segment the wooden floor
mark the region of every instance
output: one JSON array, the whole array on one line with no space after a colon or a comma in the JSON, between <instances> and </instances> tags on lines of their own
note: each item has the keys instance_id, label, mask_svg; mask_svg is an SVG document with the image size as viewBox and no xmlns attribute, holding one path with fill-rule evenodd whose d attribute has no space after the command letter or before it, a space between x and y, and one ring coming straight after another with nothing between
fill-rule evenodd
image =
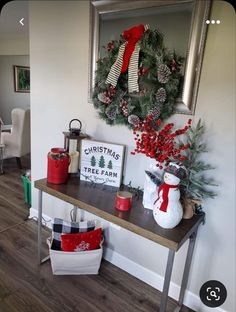
<instances>
[{"instance_id":1,"label":"wooden floor","mask_svg":"<svg viewBox=\"0 0 236 312\"><path fill-rule=\"evenodd\" d=\"M103 260L99 275L95 276L53 276L51 271L50 262L45 263L39 267L36 265L37 225L33 220L23 221L28 215L28 207L24 204L23 195L23 186L20 175L21 171L16 168L15 161L9 160L4 163L5 174L0 176L0 312L97 312L156 312L159 310L160 298L160 292L156 290L132 276L109 263ZM173 299L169 299L167 311L173 311L176 303ZM23 162L24 169L29 165L27 157ZM49 235L44 228L44 239ZM183 307L182 312L193 311Z\"/></svg>"},{"instance_id":2,"label":"wooden floor","mask_svg":"<svg viewBox=\"0 0 236 312\"><path fill-rule=\"evenodd\" d=\"M0 233L11 226L15 225L22 222L28 215L28 207L25 205L23 197L23 183L21 177L25 170L30 168L30 161L28 156L22 158L22 165L23 169L21 170L17 167L15 159L10 159L4 160L3 167L5 173L2 175L0 175Z\"/></svg>"}]
</instances>

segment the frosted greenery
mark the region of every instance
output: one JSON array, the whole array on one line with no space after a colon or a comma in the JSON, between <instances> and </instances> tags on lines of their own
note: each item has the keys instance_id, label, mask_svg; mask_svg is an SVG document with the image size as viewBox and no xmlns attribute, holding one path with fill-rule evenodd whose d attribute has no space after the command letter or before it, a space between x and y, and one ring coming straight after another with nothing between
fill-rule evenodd
<instances>
[{"instance_id":1,"label":"frosted greenery","mask_svg":"<svg viewBox=\"0 0 236 312\"><path fill-rule=\"evenodd\" d=\"M189 158L182 162L187 170L187 174L186 178L182 180L180 184L181 190L182 195L188 198L197 199L214 198L217 194L211 188L217 185L212 177L209 177L209 172L207 171L214 169L212 165L203 160L203 154L208 152L204 137L205 133L205 128L200 118L196 126L191 126L186 134L187 140L188 145L189 143L189 149L186 150L186 156Z\"/></svg>"}]
</instances>

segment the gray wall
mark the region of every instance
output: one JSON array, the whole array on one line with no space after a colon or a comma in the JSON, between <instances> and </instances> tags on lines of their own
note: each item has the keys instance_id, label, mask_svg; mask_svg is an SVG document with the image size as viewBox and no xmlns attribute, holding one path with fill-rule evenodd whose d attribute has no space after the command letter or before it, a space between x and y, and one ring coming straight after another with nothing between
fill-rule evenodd
<instances>
[{"instance_id":1,"label":"gray wall","mask_svg":"<svg viewBox=\"0 0 236 312\"><path fill-rule=\"evenodd\" d=\"M0 116L5 124L11 124L11 112L13 108L26 108L30 107L30 93L20 93L14 91L14 84L13 65L29 66L29 56L26 55L22 56L15 55L13 56L8 55L6 56L0 56Z\"/></svg>"},{"instance_id":2,"label":"gray wall","mask_svg":"<svg viewBox=\"0 0 236 312\"><path fill-rule=\"evenodd\" d=\"M108 42L112 40L118 40L123 31L132 27L136 25L142 24L146 25L147 23L152 30L157 29L164 37L164 46L170 50L174 50L181 56L185 57L188 46L188 41L191 23L191 12L186 11L182 12L171 13L161 14L157 14L146 17L145 16L130 18L122 18L111 20L105 20L101 22L100 35L100 51L102 57L105 51L102 47L107 45ZM175 35L174 28L178 36Z\"/></svg>"}]
</instances>

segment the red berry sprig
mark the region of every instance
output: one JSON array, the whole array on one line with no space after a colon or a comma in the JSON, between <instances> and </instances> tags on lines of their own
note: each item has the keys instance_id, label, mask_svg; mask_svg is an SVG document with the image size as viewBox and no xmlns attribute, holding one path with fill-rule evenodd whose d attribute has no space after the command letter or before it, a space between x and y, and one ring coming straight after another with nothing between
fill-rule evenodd
<instances>
[{"instance_id":1,"label":"red berry sprig","mask_svg":"<svg viewBox=\"0 0 236 312\"><path fill-rule=\"evenodd\" d=\"M185 149L189 148L189 144L181 144L176 140L178 136L182 135L187 132L191 124L191 119L189 119L187 125L181 129L173 130L174 124L170 123L166 124L162 129L157 131L156 128L160 129L161 124L161 120L155 121L152 115L148 115L148 117L144 119L141 125L133 130L134 138L136 142L136 148L131 154L135 155L136 153L140 153L144 154L148 157L155 159L157 161L157 165L161 170L164 164L166 167L171 161L175 160L182 161L188 158L182 154Z\"/></svg>"},{"instance_id":2,"label":"red berry sprig","mask_svg":"<svg viewBox=\"0 0 236 312\"><path fill-rule=\"evenodd\" d=\"M141 66L138 71L138 75L141 76L146 75L149 71L150 69L146 67Z\"/></svg>"},{"instance_id":3,"label":"red berry sprig","mask_svg":"<svg viewBox=\"0 0 236 312\"><path fill-rule=\"evenodd\" d=\"M113 40L109 42L108 42L107 46L105 48L108 52L112 51L114 48L114 41Z\"/></svg>"}]
</instances>

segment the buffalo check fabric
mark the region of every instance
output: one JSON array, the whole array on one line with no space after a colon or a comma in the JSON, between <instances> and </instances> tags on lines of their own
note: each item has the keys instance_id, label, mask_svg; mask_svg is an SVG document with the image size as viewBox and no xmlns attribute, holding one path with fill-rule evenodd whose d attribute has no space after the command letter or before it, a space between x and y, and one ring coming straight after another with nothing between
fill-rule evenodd
<instances>
[{"instance_id":1,"label":"buffalo check fabric","mask_svg":"<svg viewBox=\"0 0 236 312\"><path fill-rule=\"evenodd\" d=\"M52 247L50 247L54 250L61 250L61 235L62 233L67 234L77 233L93 231L95 229L96 225L96 220L83 221L79 222L69 222L59 218L54 218L52 225Z\"/></svg>"}]
</instances>

